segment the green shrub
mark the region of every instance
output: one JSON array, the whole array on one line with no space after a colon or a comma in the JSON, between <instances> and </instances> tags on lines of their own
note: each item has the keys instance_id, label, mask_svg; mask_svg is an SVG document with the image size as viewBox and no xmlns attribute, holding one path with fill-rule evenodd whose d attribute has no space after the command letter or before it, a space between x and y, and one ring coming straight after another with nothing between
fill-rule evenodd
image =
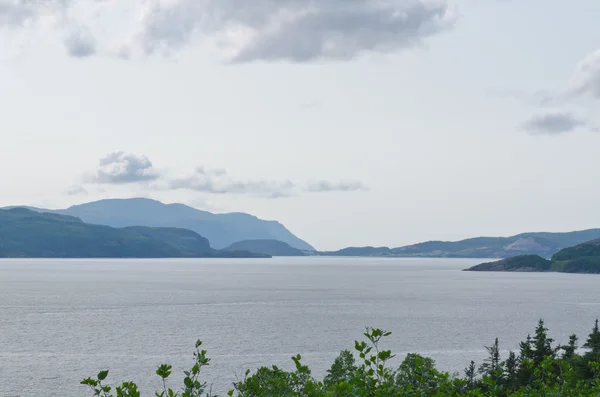
<instances>
[{"instance_id":1,"label":"green shrub","mask_svg":"<svg viewBox=\"0 0 600 397\"><path fill-rule=\"evenodd\" d=\"M255 372L247 371L243 380L233 383L233 389L226 394L231 397L458 397L536 397L540 396L565 397L600 397L600 333L597 322L583 347L587 350L581 355L577 353L577 337L572 334L568 345L554 345L554 341L549 337L544 323L541 319L533 337L528 336L520 345L519 353L510 352L506 360L501 359L498 338L487 348L488 356L478 369L474 361L465 370L464 378L437 370L432 359L413 353L407 355L398 368L390 367L389 362L394 356L391 351L382 349L382 341L391 333L375 328L368 328L364 334L366 340L355 342L355 353L344 349L335 360L323 380L316 380L308 367L302 364L300 354L292 358L296 368L289 372L275 366L258 368ZM177 391L166 386L173 367L166 364L161 365L155 373L162 379L162 390L155 393L155 397L215 397L200 378L202 368L209 365L210 361L205 350L200 349L202 343L198 341L195 346L194 361L189 371L184 371L185 376L182 387ZM141 397L137 385L132 382L125 382L114 388L105 384L108 374L106 370L80 382L90 388L94 396L105 397Z\"/></svg>"}]
</instances>

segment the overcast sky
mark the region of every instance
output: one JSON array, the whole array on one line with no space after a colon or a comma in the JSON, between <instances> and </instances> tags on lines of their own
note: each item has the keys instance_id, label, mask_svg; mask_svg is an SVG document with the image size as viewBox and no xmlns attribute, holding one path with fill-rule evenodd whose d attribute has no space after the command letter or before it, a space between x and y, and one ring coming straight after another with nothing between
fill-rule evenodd
<instances>
[{"instance_id":1,"label":"overcast sky","mask_svg":"<svg viewBox=\"0 0 600 397\"><path fill-rule=\"evenodd\" d=\"M99 199L144 196L217 212L241 211L278 221L319 249L335 249L350 245L402 245L429 239L457 239L481 235L508 235L528 231L566 231L600 226L600 3L596 0L160 0L0 0L0 205L23 204L59 208Z\"/></svg>"}]
</instances>

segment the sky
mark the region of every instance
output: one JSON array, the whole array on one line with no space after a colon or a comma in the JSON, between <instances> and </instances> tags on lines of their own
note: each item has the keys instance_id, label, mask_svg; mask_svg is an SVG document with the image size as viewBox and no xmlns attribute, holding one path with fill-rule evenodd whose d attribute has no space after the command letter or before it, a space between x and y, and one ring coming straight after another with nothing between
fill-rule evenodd
<instances>
[{"instance_id":1,"label":"sky","mask_svg":"<svg viewBox=\"0 0 600 397\"><path fill-rule=\"evenodd\" d=\"M433 239L454 240L480 235L500 236L529 231L566 231L600 227L600 4L594 0L144 0L0 0L0 204L58 208L106 198L148 197L168 203L178 202L214 212L247 212L264 219L277 220L320 250L356 245L397 246Z\"/></svg>"}]
</instances>

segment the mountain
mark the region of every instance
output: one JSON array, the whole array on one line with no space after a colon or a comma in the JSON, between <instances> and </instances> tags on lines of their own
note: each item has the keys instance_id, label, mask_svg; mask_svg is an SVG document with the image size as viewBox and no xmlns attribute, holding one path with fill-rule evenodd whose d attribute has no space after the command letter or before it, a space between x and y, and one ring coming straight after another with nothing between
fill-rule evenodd
<instances>
[{"instance_id":1,"label":"mountain","mask_svg":"<svg viewBox=\"0 0 600 397\"><path fill-rule=\"evenodd\" d=\"M521 255L537 255L547 258L564 248L595 239L600 238L600 229L590 229L586 230L563 233L525 233L509 237L478 237L453 242L437 241L430 241L396 248L378 247L351 247L336 251L319 253L322 255L333 256L386 256L409 257L453 257L458 258L462 257L481 258L506 258Z\"/></svg>"},{"instance_id":2,"label":"mountain","mask_svg":"<svg viewBox=\"0 0 600 397\"><path fill-rule=\"evenodd\" d=\"M213 248L220 249L239 241L254 239L266 239L282 241L297 249L309 251L314 251L313 247L293 234L277 221L266 221L245 213L235 213L215 214L205 211L198 210L182 204L164 204L158 201L142 198L132 199L114 199L102 200L74 206L61 210L51 210L29 207L27 208L40 212L47 212L78 217L84 222L115 227L139 226L162 227L174 227L192 230L207 238Z\"/></svg>"},{"instance_id":3,"label":"mountain","mask_svg":"<svg viewBox=\"0 0 600 397\"><path fill-rule=\"evenodd\" d=\"M223 252L211 248L207 239L192 231L178 228L168 228L134 227L116 228L100 225L87 224L77 217L48 213L42 213L23 208L15 208L7 210L0 210L0 257L86 258L147 258L188 257L267 257L247 252Z\"/></svg>"},{"instance_id":4,"label":"mountain","mask_svg":"<svg viewBox=\"0 0 600 397\"><path fill-rule=\"evenodd\" d=\"M551 260L547 260L537 255L522 255L505 259L499 261L481 264L465 270L472 271L547 271L573 273L600 273L600 238L589 242L563 249L552 256Z\"/></svg>"},{"instance_id":5,"label":"mountain","mask_svg":"<svg viewBox=\"0 0 600 397\"><path fill-rule=\"evenodd\" d=\"M245 251L254 253L265 254L272 256L306 256L307 254L299 249L295 248L284 242L276 240L246 240L237 242L223 249L223 251Z\"/></svg>"},{"instance_id":6,"label":"mountain","mask_svg":"<svg viewBox=\"0 0 600 397\"><path fill-rule=\"evenodd\" d=\"M600 228L587 230L563 233L525 233L509 237L482 237L453 242L446 242L432 241L393 249L392 252L397 255L453 257L505 258L520 255L537 255L548 258L557 252L564 248L598 238L600 238Z\"/></svg>"}]
</instances>

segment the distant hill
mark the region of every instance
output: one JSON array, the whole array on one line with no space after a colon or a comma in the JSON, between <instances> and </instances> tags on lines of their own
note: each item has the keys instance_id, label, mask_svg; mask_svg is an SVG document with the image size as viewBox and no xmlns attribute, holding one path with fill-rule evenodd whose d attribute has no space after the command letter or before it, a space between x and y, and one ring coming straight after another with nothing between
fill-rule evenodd
<instances>
[{"instance_id":1,"label":"distant hill","mask_svg":"<svg viewBox=\"0 0 600 397\"><path fill-rule=\"evenodd\" d=\"M28 207L32 210L74 216L87 223L116 227L139 226L164 227L174 227L192 230L207 238L213 248L221 249L239 241L255 239L265 239L282 241L297 249L310 251L314 251L313 247L293 234L277 221L266 221L245 213L235 213L215 214L205 211L198 210L182 204L164 204L158 201L142 198L132 199L114 199L102 200L74 206L61 210L51 210Z\"/></svg>"},{"instance_id":2,"label":"distant hill","mask_svg":"<svg viewBox=\"0 0 600 397\"><path fill-rule=\"evenodd\" d=\"M306 256L307 254L300 250L295 248L284 242L276 240L246 240L237 242L223 249L225 251L245 251L255 253L266 254L272 256Z\"/></svg>"},{"instance_id":3,"label":"distant hill","mask_svg":"<svg viewBox=\"0 0 600 397\"><path fill-rule=\"evenodd\" d=\"M523 255L509 258L494 262L484 263L465 270L472 271L550 271L572 273L600 273L600 239L598 239L571 247L563 249L552 256L551 260L547 260L537 255Z\"/></svg>"},{"instance_id":4,"label":"distant hill","mask_svg":"<svg viewBox=\"0 0 600 397\"><path fill-rule=\"evenodd\" d=\"M396 248L378 247L351 247L336 251L319 253L322 255L333 256L386 256L409 257L487 258L507 258L519 255L538 255L545 258L549 258L561 249L596 239L600 239L600 228L587 230L562 233L525 233L509 237L480 237L452 242L436 241L430 241Z\"/></svg>"},{"instance_id":5,"label":"distant hill","mask_svg":"<svg viewBox=\"0 0 600 397\"><path fill-rule=\"evenodd\" d=\"M266 257L248 252L223 252L211 248L207 239L192 231L178 228L127 227L118 229L107 226L88 224L76 217L49 213L40 213L22 207L8 210L0 210L0 257L78 258L145 258L218 257Z\"/></svg>"},{"instance_id":6,"label":"distant hill","mask_svg":"<svg viewBox=\"0 0 600 397\"><path fill-rule=\"evenodd\" d=\"M392 254L391 249L387 247L375 247L368 246L364 247L349 247L336 251L331 251L319 252L320 255L327 256L391 256Z\"/></svg>"},{"instance_id":7,"label":"distant hill","mask_svg":"<svg viewBox=\"0 0 600 397\"><path fill-rule=\"evenodd\" d=\"M546 271L550 270L551 265L551 261L543 258L537 255L521 255L509 258L508 258L493 262L483 263L472 267L466 270L473 271Z\"/></svg>"}]
</instances>

